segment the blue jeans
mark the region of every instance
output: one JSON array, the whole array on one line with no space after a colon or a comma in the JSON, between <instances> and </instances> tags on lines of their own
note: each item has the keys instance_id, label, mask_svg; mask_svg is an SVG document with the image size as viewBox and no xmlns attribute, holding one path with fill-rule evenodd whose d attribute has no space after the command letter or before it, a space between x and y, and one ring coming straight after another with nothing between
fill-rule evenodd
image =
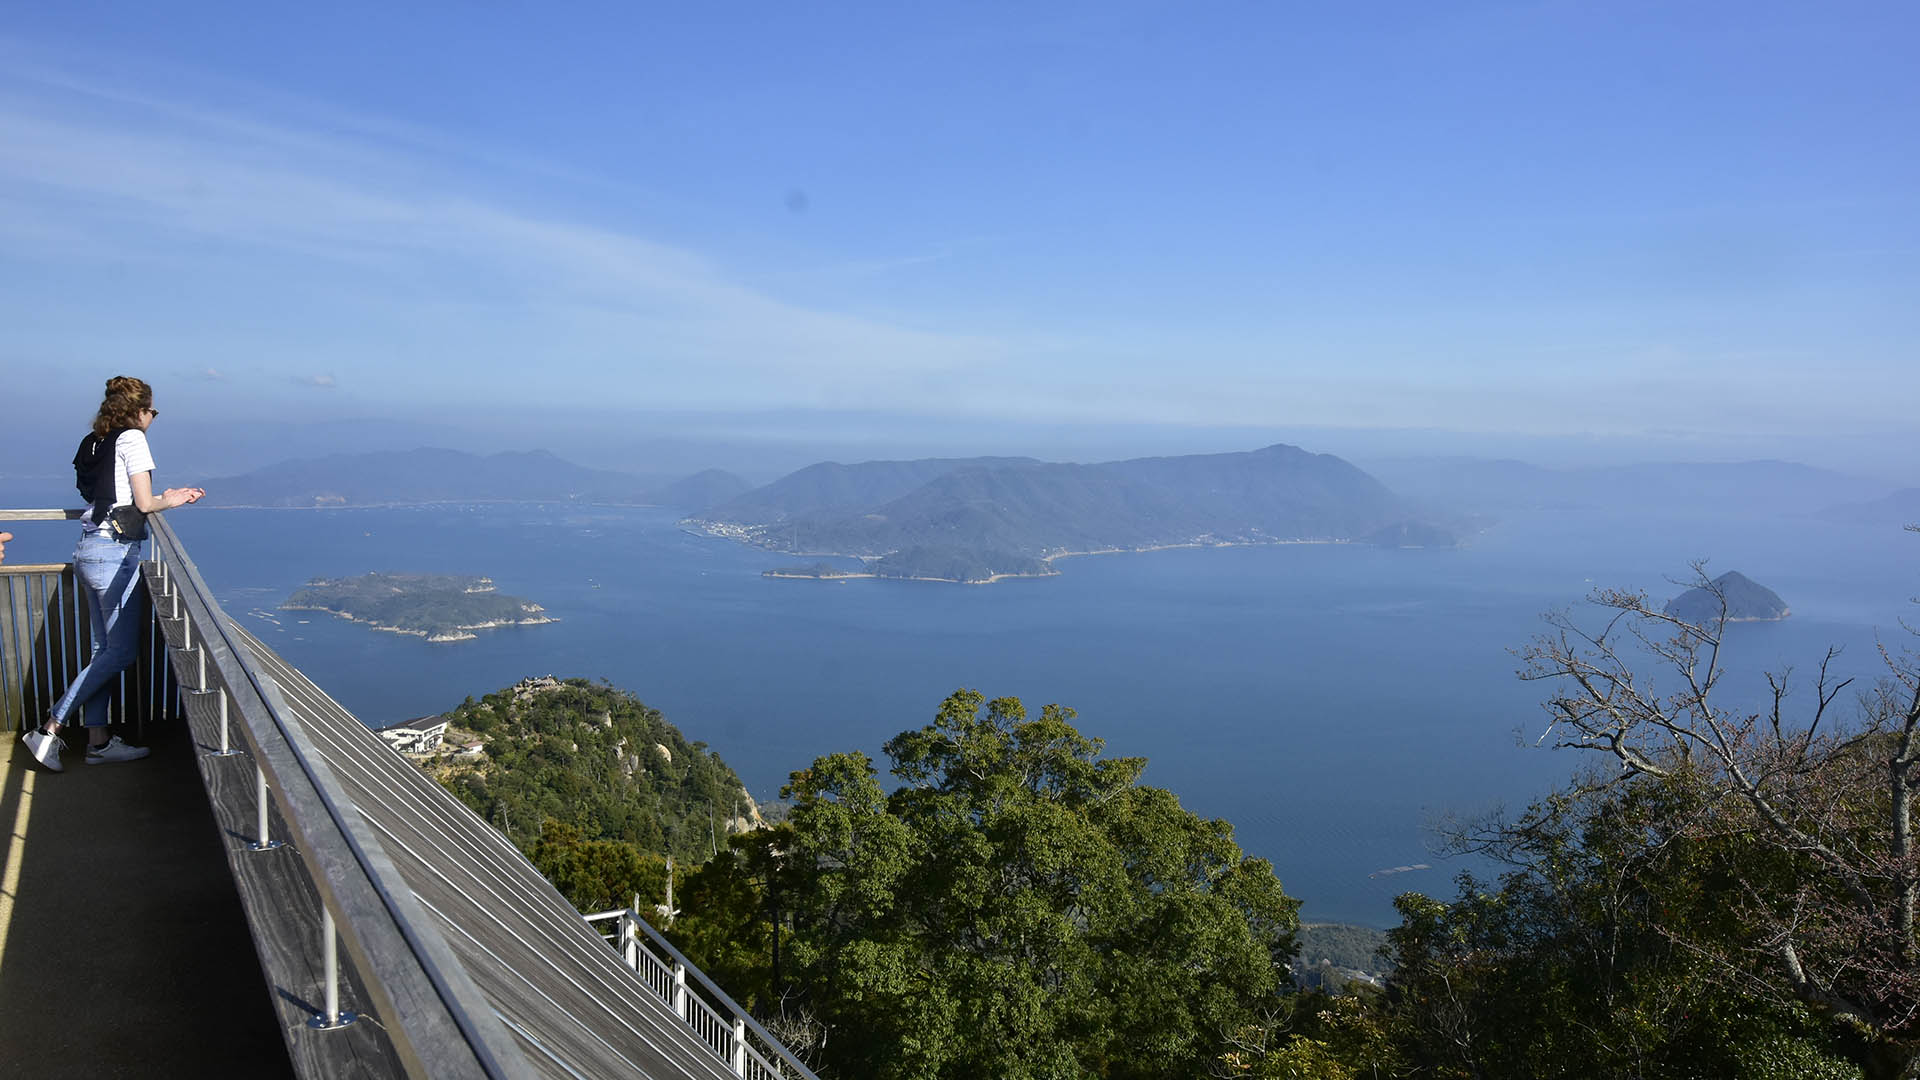
<instances>
[{"instance_id":1,"label":"blue jeans","mask_svg":"<svg viewBox=\"0 0 1920 1080\"><path fill-rule=\"evenodd\" d=\"M82 536L73 557L91 618L90 632L93 649L91 661L53 707L50 720L65 725L77 702L82 706L85 727L100 727L108 724L108 704L115 679L136 660L141 625L146 616L146 599L139 573L142 542L122 543L101 532Z\"/></svg>"}]
</instances>

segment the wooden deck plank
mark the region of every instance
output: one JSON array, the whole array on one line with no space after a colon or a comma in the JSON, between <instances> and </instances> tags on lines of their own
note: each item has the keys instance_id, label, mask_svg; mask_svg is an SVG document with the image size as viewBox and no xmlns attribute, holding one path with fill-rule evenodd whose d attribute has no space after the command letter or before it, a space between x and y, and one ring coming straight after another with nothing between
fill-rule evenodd
<instances>
[{"instance_id":1,"label":"wooden deck plank","mask_svg":"<svg viewBox=\"0 0 1920 1080\"><path fill-rule=\"evenodd\" d=\"M257 828L256 770L252 759L242 754L219 758L207 752L218 748L218 697L188 695L184 703L189 728L202 751L197 760L217 829L243 907L253 928L253 938L291 1062L299 1076L391 1078L407 1074L385 1031L374 1016L339 1030L321 1031L308 1028L308 1020L320 1013L324 999L320 930L322 924L320 897L292 846L262 852L249 849ZM371 1012L368 995L350 963L342 963L341 1009L364 1014ZM273 835L284 838L288 833L276 810L268 816Z\"/></svg>"}]
</instances>

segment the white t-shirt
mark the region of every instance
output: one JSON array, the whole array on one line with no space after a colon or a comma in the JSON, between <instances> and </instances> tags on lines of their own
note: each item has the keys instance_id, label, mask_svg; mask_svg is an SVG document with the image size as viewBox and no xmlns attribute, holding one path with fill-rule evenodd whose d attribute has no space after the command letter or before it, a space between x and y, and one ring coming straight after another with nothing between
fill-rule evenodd
<instances>
[{"instance_id":1,"label":"white t-shirt","mask_svg":"<svg viewBox=\"0 0 1920 1080\"><path fill-rule=\"evenodd\" d=\"M130 476L143 472L151 472L155 467L145 433L137 429L129 429L119 435L114 446L115 466L113 471L114 485L114 500L110 509L131 504L133 500ZM92 532L104 527L104 523L93 523L91 505L81 518L84 531Z\"/></svg>"}]
</instances>

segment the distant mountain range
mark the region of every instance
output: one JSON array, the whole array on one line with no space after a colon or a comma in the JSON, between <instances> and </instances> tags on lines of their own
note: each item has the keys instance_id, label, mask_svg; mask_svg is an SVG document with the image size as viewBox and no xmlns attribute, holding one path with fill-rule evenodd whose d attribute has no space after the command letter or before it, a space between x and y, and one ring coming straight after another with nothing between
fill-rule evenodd
<instances>
[{"instance_id":1,"label":"distant mountain range","mask_svg":"<svg viewBox=\"0 0 1920 1080\"><path fill-rule=\"evenodd\" d=\"M1142 549L1180 545L1304 541L1363 541L1398 546L1453 546L1457 537L1440 523L1417 519L1399 498L1368 474L1339 458L1284 444L1250 452L1145 458L1096 464L1053 464L1024 459L986 458L815 465L703 511L687 520L687 525L784 553L878 556L915 549L1046 558L1066 553Z\"/></svg>"},{"instance_id":2,"label":"distant mountain range","mask_svg":"<svg viewBox=\"0 0 1920 1080\"><path fill-rule=\"evenodd\" d=\"M1450 458L1400 458L1366 462L1368 471L1405 496L1464 512L1498 512L1519 510L1633 508L1664 511L1736 509L1748 514L1758 509L1789 517L1817 513L1836 503L1871 500L1886 493L1886 485L1867 478L1790 462L1767 460L1724 463L1666 463L1555 469L1509 460Z\"/></svg>"},{"instance_id":3,"label":"distant mountain range","mask_svg":"<svg viewBox=\"0 0 1920 1080\"><path fill-rule=\"evenodd\" d=\"M800 518L855 514L897 499L946 474L966 469L987 469L1040 465L1037 459L1018 457L978 457L954 459L924 459L908 461L876 461L852 465L825 461L800 469L764 486L704 505L709 508L703 517L732 522L781 522Z\"/></svg>"},{"instance_id":4,"label":"distant mountain range","mask_svg":"<svg viewBox=\"0 0 1920 1080\"><path fill-rule=\"evenodd\" d=\"M660 505L686 510L723 502L751 487L739 477L714 469L679 478L651 476L583 467L544 451L506 452L483 456L445 449L424 448L410 451L338 455L280 462L242 475L207 480L207 506L338 507L460 501L567 501L627 505Z\"/></svg>"},{"instance_id":5,"label":"distant mountain range","mask_svg":"<svg viewBox=\"0 0 1920 1080\"><path fill-rule=\"evenodd\" d=\"M1920 523L1920 488L1904 488L1879 499L1846 503L1828 508L1822 515L1829 520L1869 525L1900 526Z\"/></svg>"}]
</instances>

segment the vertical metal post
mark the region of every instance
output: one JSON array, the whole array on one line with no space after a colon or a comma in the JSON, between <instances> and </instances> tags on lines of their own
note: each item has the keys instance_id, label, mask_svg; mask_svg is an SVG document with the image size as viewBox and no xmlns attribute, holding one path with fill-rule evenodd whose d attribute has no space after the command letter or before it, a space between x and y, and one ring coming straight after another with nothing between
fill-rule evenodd
<instances>
[{"instance_id":1,"label":"vertical metal post","mask_svg":"<svg viewBox=\"0 0 1920 1080\"><path fill-rule=\"evenodd\" d=\"M5 662L5 655L9 654L14 657L14 663L32 662L30 657L24 656L16 650L7 649L6 637L12 634L18 615L13 599L13 576L7 575L0 578L6 585L6 605L4 617L0 617L0 731L11 732L13 728L12 702L14 698L12 666ZM22 710L20 727L23 731L29 726L24 709L26 700L22 694Z\"/></svg>"},{"instance_id":2,"label":"vertical metal post","mask_svg":"<svg viewBox=\"0 0 1920 1080\"><path fill-rule=\"evenodd\" d=\"M630 914L622 914L619 925L619 936L622 954L627 966L639 971L639 948L637 927Z\"/></svg>"},{"instance_id":3,"label":"vertical metal post","mask_svg":"<svg viewBox=\"0 0 1920 1080\"><path fill-rule=\"evenodd\" d=\"M333 1029L347 1026L358 1018L354 1013L341 1011L339 1007L339 977L337 932L331 911L323 906L324 1013L308 1020L308 1027L316 1029Z\"/></svg>"},{"instance_id":4,"label":"vertical metal post","mask_svg":"<svg viewBox=\"0 0 1920 1080\"><path fill-rule=\"evenodd\" d=\"M335 924L331 911L323 907L323 932L324 938L323 951L325 975L325 1016L330 1024L339 1014L337 936Z\"/></svg>"},{"instance_id":5,"label":"vertical metal post","mask_svg":"<svg viewBox=\"0 0 1920 1080\"><path fill-rule=\"evenodd\" d=\"M686 970L683 964L675 960L672 967L673 981L673 996L672 1005L675 1012L681 1019L685 1020L689 1017L686 986Z\"/></svg>"},{"instance_id":6,"label":"vertical metal post","mask_svg":"<svg viewBox=\"0 0 1920 1080\"><path fill-rule=\"evenodd\" d=\"M32 616L32 587L30 582L6 576L8 616L6 632L11 634L14 660L10 693L17 692L21 703L20 730L26 730L36 726L45 716L45 710L52 703L36 690L36 674L41 665L30 631ZM56 680L64 673L64 669L54 669L50 650L45 666ZM37 705L42 715L34 716L28 711ZM23 604L17 589L27 594Z\"/></svg>"},{"instance_id":7,"label":"vertical metal post","mask_svg":"<svg viewBox=\"0 0 1920 1080\"><path fill-rule=\"evenodd\" d=\"M744 1076L746 1060L745 1053L745 1022L743 1018L736 1016L733 1021L732 1030L731 1055L731 1068L736 1075Z\"/></svg>"},{"instance_id":8,"label":"vertical metal post","mask_svg":"<svg viewBox=\"0 0 1920 1080\"><path fill-rule=\"evenodd\" d=\"M254 850L269 850L281 846L281 842L269 838L269 799L267 779L263 770L256 767L257 819L257 840L249 845Z\"/></svg>"},{"instance_id":9,"label":"vertical metal post","mask_svg":"<svg viewBox=\"0 0 1920 1080\"><path fill-rule=\"evenodd\" d=\"M263 770L256 769L257 819L257 845L263 847L269 842L269 810L267 781Z\"/></svg>"},{"instance_id":10,"label":"vertical metal post","mask_svg":"<svg viewBox=\"0 0 1920 1080\"><path fill-rule=\"evenodd\" d=\"M23 708L29 704L35 705L41 715L36 718L22 714L22 729L33 726L43 719L54 699L52 687L60 683L60 673L52 671L50 652L47 662L42 664L35 649L32 631L33 613L37 608L32 579L19 579L19 591L24 593L24 602L16 593L15 577L7 576L10 617L13 628L15 655L20 658L20 678ZM44 582L40 593L45 594Z\"/></svg>"},{"instance_id":11,"label":"vertical metal post","mask_svg":"<svg viewBox=\"0 0 1920 1080\"><path fill-rule=\"evenodd\" d=\"M229 756L237 753L230 747L229 728L229 709L230 695L222 691L219 702L220 736L219 756Z\"/></svg>"}]
</instances>

